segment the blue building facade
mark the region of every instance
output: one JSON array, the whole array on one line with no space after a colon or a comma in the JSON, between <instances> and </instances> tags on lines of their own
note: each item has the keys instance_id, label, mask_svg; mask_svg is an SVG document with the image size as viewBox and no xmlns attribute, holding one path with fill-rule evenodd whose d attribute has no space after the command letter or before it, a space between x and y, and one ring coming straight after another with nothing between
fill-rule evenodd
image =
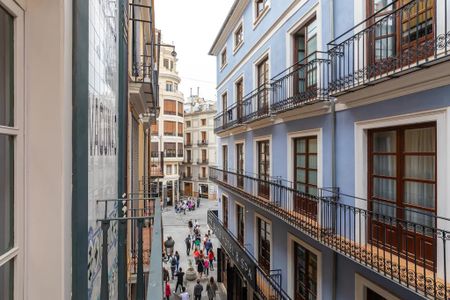
<instances>
[{"instance_id":1,"label":"blue building facade","mask_svg":"<svg viewBox=\"0 0 450 300\"><path fill-rule=\"evenodd\" d=\"M374 0L346 1L306 1L236 0L210 51L217 59L217 106L219 112L215 120L215 131L218 136L219 167L211 170L209 177L218 184L219 212L209 215L209 223L220 233L222 244L232 245L219 253L220 278L227 287L230 299L447 299L450 295L448 276L450 209L447 199L450 189L448 184L450 123L449 0L378 1Z\"/></svg>"}]
</instances>

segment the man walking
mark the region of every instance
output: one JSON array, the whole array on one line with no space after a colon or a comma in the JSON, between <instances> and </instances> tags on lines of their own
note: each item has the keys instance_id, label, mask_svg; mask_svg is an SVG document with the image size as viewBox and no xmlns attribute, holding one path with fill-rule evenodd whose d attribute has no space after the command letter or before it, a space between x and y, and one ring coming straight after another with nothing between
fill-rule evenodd
<instances>
[{"instance_id":1,"label":"man walking","mask_svg":"<svg viewBox=\"0 0 450 300\"><path fill-rule=\"evenodd\" d=\"M189 296L188 292L187 292L185 287L182 288L182 293L180 295L181 300L189 300L190 297Z\"/></svg>"},{"instance_id":2,"label":"man walking","mask_svg":"<svg viewBox=\"0 0 450 300\"><path fill-rule=\"evenodd\" d=\"M190 235L188 235L185 240L186 248L186 252L188 257L190 255L191 243Z\"/></svg>"},{"instance_id":3,"label":"man walking","mask_svg":"<svg viewBox=\"0 0 450 300\"><path fill-rule=\"evenodd\" d=\"M181 289L183 292L184 290L183 279L185 274L186 273L182 272L182 268L180 266L179 270L176 275L177 279L176 287L175 288L175 294L178 290L179 285Z\"/></svg>"},{"instance_id":4,"label":"man walking","mask_svg":"<svg viewBox=\"0 0 450 300\"><path fill-rule=\"evenodd\" d=\"M203 287L200 283L200 281L198 278L197 283L194 288L194 300L201 300L202 290L203 292Z\"/></svg>"}]
</instances>

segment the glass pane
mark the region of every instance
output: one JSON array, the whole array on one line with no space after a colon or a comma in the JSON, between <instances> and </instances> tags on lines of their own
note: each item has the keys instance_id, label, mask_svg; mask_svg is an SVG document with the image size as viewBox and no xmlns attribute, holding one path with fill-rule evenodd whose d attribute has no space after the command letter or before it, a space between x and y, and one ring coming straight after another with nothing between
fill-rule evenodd
<instances>
[{"instance_id":1,"label":"glass pane","mask_svg":"<svg viewBox=\"0 0 450 300\"><path fill-rule=\"evenodd\" d=\"M308 194L313 196L317 196L317 188L312 186L308 186Z\"/></svg>"},{"instance_id":2,"label":"glass pane","mask_svg":"<svg viewBox=\"0 0 450 300\"><path fill-rule=\"evenodd\" d=\"M405 130L405 152L435 152L436 138L436 133L434 127L430 127L426 128L422 128L410 129Z\"/></svg>"},{"instance_id":3,"label":"glass pane","mask_svg":"<svg viewBox=\"0 0 450 300\"><path fill-rule=\"evenodd\" d=\"M396 152L396 131L386 131L384 132L375 132L373 135L373 151L376 152Z\"/></svg>"},{"instance_id":4,"label":"glass pane","mask_svg":"<svg viewBox=\"0 0 450 300\"><path fill-rule=\"evenodd\" d=\"M413 226L415 225L413 224L409 224L408 228L410 231L414 231L414 227L417 233L422 233L428 234L432 233L431 228L435 227L434 219L433 214L430 213L425 211L413 209L407 209L405 212L405 219L410 222L421 225L425 225L425 229L420 226Z\"/></svg>"},{"instance_id":5,"label":"glass pane","mask_svg":"<svg viewBox=\"0 0 450 300\"><path fill-rule=\"evenodd\" d=\"M392 3L393 0L374 0L373 2L374 8L374 12L376 12L380 10L389 4ZM388 8L384 11L388 11L390 9Z\"/></svg>"},{"instance_id":6,"label":"glass pane","mask_svg":"<svg viewBox=\"0 0 450 300\"><path fill-rule=\"evenodd\" d=\"M0 135L0 209L0 256L13 247L14 240L13 239L13 220L14 180L14 174L13 170L14 166L13 147L13 138L5 135Z\"/></svg>"},{"instance_id":7,"label":"glass pane","mask_svg":"<svg viewBox=\"0 0 450 300\"><path fill-rule=\"evenodd\" d=\"M375 214L379 214L374 216L374 218L383 221L389 222L390 220L387 218L383 220L382 216L386 217L390 217L394 218L396 210L394 205L389 204L385 204L382 202L378 202L374 201L372 202L373 212Z\"/></svg>"},{"instance_id":8,"label":"glass pane","mask_svg":"<svg viewBox=\"0 0 450 300\"><path fill-rule=\"evenodd\" d=\"M306 188L305 184L299 183L296 184L297 190L299 192L304 193L306 192Z\"/></svg>"},{"instance_id":9,"label":"glass pane","mask_svg":"<svg viewBox=\"0 0 450 300\"><path fill-rule=\"evenodd\" d=\"M13 269L14 260L11 260L6 263L0 267L0 299L5 300L12 300L13 298L13 291L14 267Z\"/></svg>"},{"instance_id":10,"label":"glass pane","mask_svg":"<svg viewBox=\"0 0 450 300\"><path fill-rule=\"evenodd\" d=\"M430 208L435 208L435 185L433 184L419 182L415 182L407 181L405 184L405 192L404 199L405 203L416 205L421 207Z\"/></svg>"},{"instance_id":11,"label":"glass pane","mask_svg":"<svg viewBox=\"0 0 450 300\"><path fill-rule=\"evenodd\" d=\"M375 42L375 59L378 60L383 59L394 56L395 46L395 41L394 37L388 37L384 38L378 39Z\"/></svg>"},{"instance_id":12,"label":"glass pane","mask_svg":"<svg viewBox=\"0 0 450 300\"><path fill-rule=\"evenodd\" d=\"M309 168L313 169L317 169L317 155L309 155L308 161L309 167Z\"/></svg>"},{"instance_id":13,"label":"glass pane","mask_svg":"<svg viewBox=\"0 0 450 300\"><path fill-rule=\"evenodd\" d=\"M373 197L375 197L380 198L386 200L395 201L396 199L396 182L394 179L374 178L373 179L373 193L372 191Z\"/></svg>"},{"instance_id":14,"label":"glass pane","mask_svg":"<svg viewBox=\"0 0 450 300\"><path fill-rule=\"evenodd\" d=\"M313 138L315 139L311 139L307 140L309 141L309 150L308 148L309 153L317 153L317 139Z\"/></svg>"},{"instance_id":15,"label":"glass pane","mask_svg":"<svg viewBox=\"0 0 450 300\"><path fill-rule=\"evenodd\" d=\"M13 78L13 26L13 19L0 5L0 79L0 125L7 126L14 126L13 117L14 108L13 103L13 90L14 85Z\"/></svg>"},{"instance_id":16,"label":"glass pane","mask_svg":"<svg viewBox=\"0 0 450 300\"><path fill-rule=\"evenodd\" d=\"M395 155L374 155L373 158L373 171L374 175L389 176L395 177L396 175L396 159Z\"/></svg>"},{"instance_id":17,"label":"glass pane","mask_svg":"<svg viewBox=\"0 0 450 300\"><path fill-rule=\"evenodd\" d=\"M297 150L296 148L297 153L305 153L306 151L306 143L305 139L298 139L296 140Z\"/></svg>"},{"instance_id":18,"label":"glass pane","mask_svg":"<svg viewBox=\"0 0 450 300\"><path fill-rule=\"evenodd\" d=\"M306 166L306 158L304 154L299 154L301 155L297 155L297 167L300 167L305 168Z\"/></svg>"},{"instance_id":19,"label":"glass pane","mask_svg":"<svg viewBox=\"0 0 450 300\"><path fill-rule=\"evenodd\" d=\"M435 160L434 156L418 156L406 155L405 158L405 176L408 178L420 179L429 180L435 180Z\"/></svg>"},{"instance_id":20,"label":"glass pane","mask_svg":"<svg viewBox=\"0 0 450 300\"><path fill-rule=\"evenodd\" d=\"M297 169L296 172L296 181L299 182L303 183L306 182L306 172L305 170L301 170Z\"/></svg>"},{"instance_id":21,"label":"glass pane","mask_svg":"<svg viewBox=\"0 0 450 300\"><path fill-rule=\"evenodd\" d=\"M308 183L310 184L317 185L317 171L308 171Z\"/></svg>"}]
</instances>

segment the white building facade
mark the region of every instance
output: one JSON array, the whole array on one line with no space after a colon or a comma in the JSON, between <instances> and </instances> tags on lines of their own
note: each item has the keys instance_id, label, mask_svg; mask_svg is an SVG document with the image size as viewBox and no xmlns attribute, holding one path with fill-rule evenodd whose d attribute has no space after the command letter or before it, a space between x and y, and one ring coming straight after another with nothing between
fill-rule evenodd
<instances>
[{"instance_id":1,"label":"white building facade","mask_svg":"<svg viewBox=\"0 0 450 300\"><path fill-rule=\"evenodd\" d=\"M183 165L180 173L181 179L181 187L183 195L188 196L192 196L210 199L216 199L217 191L217 186L209 180L209 165L216 165L216 154L217 152L216 139L214 132L214 116L216 112L216 108L214 104L198 96L190 96L185 103L185 135L185 153Z\"/></svg>"}]
</instances>

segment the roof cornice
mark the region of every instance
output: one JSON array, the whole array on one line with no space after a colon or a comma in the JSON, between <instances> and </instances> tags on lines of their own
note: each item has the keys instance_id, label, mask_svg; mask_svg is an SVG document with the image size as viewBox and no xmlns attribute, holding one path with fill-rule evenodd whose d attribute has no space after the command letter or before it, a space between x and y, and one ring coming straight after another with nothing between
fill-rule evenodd
<instances>
[{"instance_id":1,"label":"roof cornice","mask_svg":"<svg viewBox=\"0 0 450 300\"><path fill-rule=\"evenodd\" d=\"M249 1L250 0L235 0L227 16L218 33L208 54L214 56L218 55L220 51L226 43L228 35L235 27L240 20L243 13Z\"/></svg>"}]
</instances>

